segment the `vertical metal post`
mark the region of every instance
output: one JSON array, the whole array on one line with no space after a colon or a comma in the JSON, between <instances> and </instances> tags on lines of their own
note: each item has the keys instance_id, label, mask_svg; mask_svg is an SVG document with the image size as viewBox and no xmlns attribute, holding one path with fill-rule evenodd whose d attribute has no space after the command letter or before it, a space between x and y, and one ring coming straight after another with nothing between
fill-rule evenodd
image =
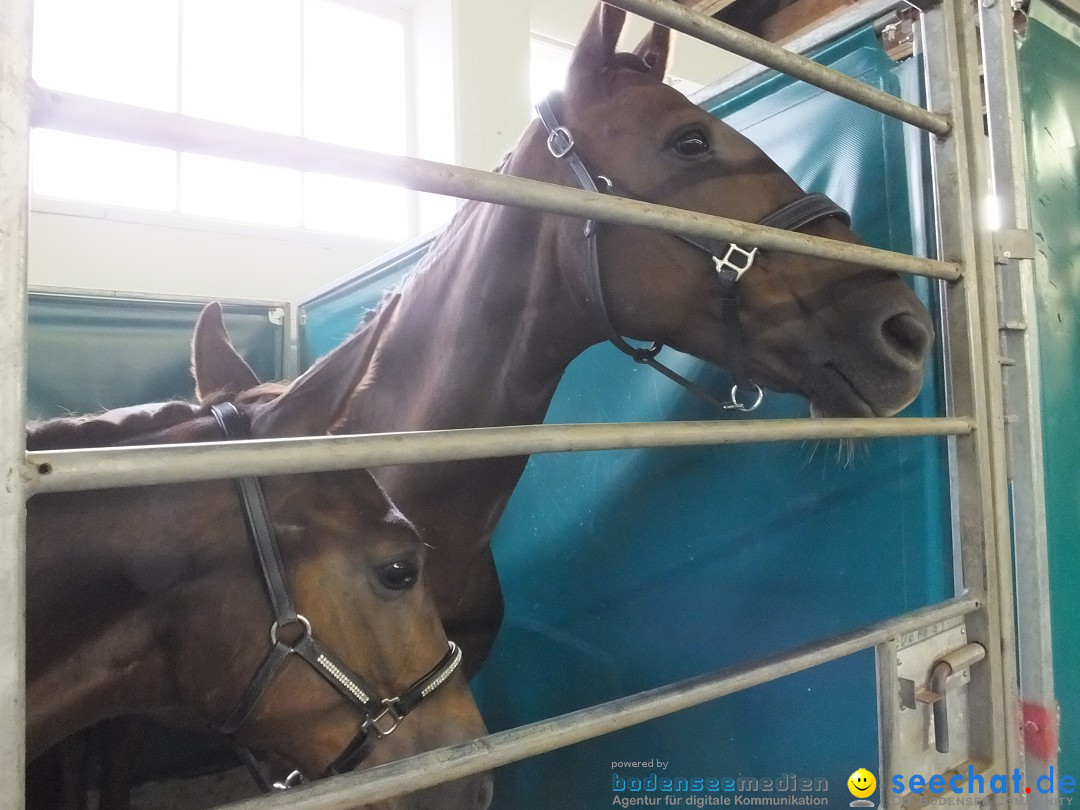
<instances>
[{"instance_id":1,"label":"vertical metal post","mask_svg":"<svg viewBox=\"0 0 1080 810\"><path fill-rule=\"evenodd\" d=\"M1010 524L998 327L997 279L992 236L985 216L991 187L987 143L983 129L976 5L962 0L946 0L923 16L924 52L928 78L928 99L932 109L952 116L953 128L949 138L932 140L937 198L940 254L961 262L966 270L962 283L944 288L944 325L951 344L946 366L950 379L949 412L974 416L978 428L969 436L955 438L954 498L958 530L956 562L961 586L984 599L981 609L967 619L967 640L982 644L991 655L971 671L969 724L971 748L968 753L977 770L1004 774L1021 767L1016 679Z\"/></svg>"},{"instance_id":2,"label":"vertical metal post","mask_svg":"<svg viewBox=\"0 0 1080 810\"><path fill-rule=\"evenodd\" d=\"M29 189L28 153L30 124L29 91L32 12L32 0L6 0L0 20L0 617L0 747L0 808L22 808L24 800L25 733L25 487L22 471L25 448L25 347Z\"/></svg>"},{"instance_id":3,"label":"vertical metal post","mask_svg":"<svg viewBox=\"0 0 1080 810\"><path fill-rule=\"evenodd\" d=\"M1025 780L1030 785L1057 765L1057 709L1054 695L1040 391L1041 387L1034 274L1034 241L1028 209L1027 166L1012 6L1007 0L985 1L979 4L988 131L990 138L993 191L999 218L995 249L1000 305L1000 339L1009 484L1011 489L1016 586L1020 693L1023 704ZM1027 798L1032 808L1056 807L1056 783L1052 793L1044 794L1035 789Z\"/></svg>"}]
</instances>

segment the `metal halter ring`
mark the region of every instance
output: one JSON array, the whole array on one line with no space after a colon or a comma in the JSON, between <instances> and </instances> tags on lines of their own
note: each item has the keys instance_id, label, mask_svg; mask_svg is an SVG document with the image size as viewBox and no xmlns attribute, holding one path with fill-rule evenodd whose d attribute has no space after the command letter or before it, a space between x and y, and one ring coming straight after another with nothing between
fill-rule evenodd
<instances>
[{"instance_id":1,"label":"metal halter ring","mask_svg":"<svg viewBox=\"0 0 1080 810\"><path fill-rule=\"evenodd\" d=\"M302 615L296 613L296 621L300 623L304 626L305 634L310 636L312 629L309 621ZM270 630L270 636L272 644L276 645L278 642L278 636L277 636L279 625L277 621L274 621Z\"/></svg>"},{"instance_id":2,"label":"metal halter ring","mask_svg":"<svg viewBox=\"0 0 1080 810\"><path fill-rule=\"evenodd\" d=\"M756 390L755 398L751 404L745 404L739 401L738 395L741 388L744 388L738 384L733 385L730 393L731 399L731 405L727 408L744 412L751 412L757 409L762 403L764 394L763 389L755 383L751 383L747 388L751 387Z\"/></svg>"},{"instance_id":3,"label":"metal halter ring","mask_svg":"<svg viewBox=\"0 0 1080 810\"><path fill-rule=\"evenodd\" d=\"M559 126L550 131L547 140L547 145L550 152L555 158L563 158L574 148L574 139L572 134L565 126Z\"/></svg>"},{"instance_id":4,"label":"metal halter ring","mask_svg":"<svg viewBox=\"0 0 1080 810\"><path fill-rule=\"evenodd\" d=\"M305 780L303 774L298 770L294 770L283 779L273 783L272 788L275 790L287 790L304 783Z\"/></svg>"}]
</instances>

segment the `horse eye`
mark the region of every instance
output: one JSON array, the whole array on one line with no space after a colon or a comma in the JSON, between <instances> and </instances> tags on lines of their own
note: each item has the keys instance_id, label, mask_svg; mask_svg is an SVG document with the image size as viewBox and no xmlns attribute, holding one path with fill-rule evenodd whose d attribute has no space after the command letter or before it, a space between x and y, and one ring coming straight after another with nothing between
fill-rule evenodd
<instances>
[{"instance_id":1,"label":"horse eye","mask_svg":"<svg viewBox=\"0 0 1080 810\"><path fill-rule=\"evenodd\" d=\"M419 576L419 566L412 561L400 560L381 567L378 571L378 576L382 585L391 590L404 590L412 587L417 583Z\"/></svg>"},{"instance_id":2,"label":"horse eye","mask_svg":"<svg viewBox=\"0 0 1080 810\"><path fill-rule=\"evenodd\" d=\"M705 133L699 130L694 130L679 136L673 145L674 150L680 157L697 157L708 153L710 149L709 141Z\"/></svg>"}]
</instances>

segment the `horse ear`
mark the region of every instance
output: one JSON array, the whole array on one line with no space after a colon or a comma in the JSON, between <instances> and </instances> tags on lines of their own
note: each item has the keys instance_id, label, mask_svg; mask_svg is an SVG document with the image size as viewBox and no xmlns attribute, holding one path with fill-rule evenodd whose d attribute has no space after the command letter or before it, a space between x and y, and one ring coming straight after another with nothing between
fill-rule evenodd
<instances>
[{"instance_id":1,"label":"horse ear","mask_svg":"<svg viewBox=\"0 0 1080 810\"><path fill-rule=\"evenodd\" d=\"M578 72L594 72L611 64L614 58L617 43L626 18L626 11L599 2L595 8L575 48L570 61L569 70L571 74Z\"/></svg>"},{"instance_id":2,"label":"horse ear","mask_svg":"<svg viewBox=\"0 0 1080 810\"><path fill-rule=\"evenodd\" d=\"M649 33L645 36L634 50L634 53L648 65L650 74L662 81L666 72L670 49L671 37L669 28L654 24Z\"/></svg>"},{"instance_id":3,"label":"horse ear","mask_svg":"<svg viewBox=\"0 0 1080 810\"><path fill-rule=\"evenodd\" d=\"M370 383L374 376L381 337L394 318L400 296L393 296L383 305L373 322L362 327L293 382L281 396L265 406L252 418L252 434L257 437L290 437L324 435L342 419L350 399Z\"/></svg>"},{"instance_id":4,"label":"horse ear","mask_svg":"<svg viewBox=\"0 0 1080 810\"><path fill-rule=\"evenodd\" d=\"M237 394L258 385L260 381L250 367L233 346L224 325L222 308L219 302L212 302L203 309L196 324L192 340L191 355L191 365L196 387L195 393L198 400L203 402L211 393L222 392Z\"/></svg>"}]
</instances>

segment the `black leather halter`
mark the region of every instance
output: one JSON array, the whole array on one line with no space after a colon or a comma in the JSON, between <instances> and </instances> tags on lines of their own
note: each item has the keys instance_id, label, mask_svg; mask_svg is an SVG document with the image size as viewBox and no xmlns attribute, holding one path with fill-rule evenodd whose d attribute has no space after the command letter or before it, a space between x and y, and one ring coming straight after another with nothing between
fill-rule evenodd
<instances>
[{"instance_id":1,"label":"black leather halter","mask_svg":"<svg viewBox=\"0 0 1080 810\"><path fill-rule=\"evenodd\" d=\"M245 519L274 614L274 621L270 629L271 649L219 731L231 737L239 730L290 654L297 654L354 706L363 718L360 731L324 775L351 770L368 754L374 743L392 733L404 717L449 679L461 664L462 652L452 641L439 663L397 697L379 699L376 691L342 661L314 638L309 620L297 612L290 597L282 559L259 480L253 477L241 477L237 481ZM212 406L211 411L227 439L249 438L248 420L231 402ZM240 749L260 786L269 790L271 782L250 752ZM275 783L272 787L289 787L303 780L298 771L281 783ZM280 637L279 632L288 625L294 627L295 640L288 641Z\"/></svg>"},{"instance_id":2,"label":"black leather halter","mask_svg":"<svg viewBox=\"0 0 1080 810\"><path fill-rule=\"evenodd\" d=\"M664 345L655 341L648 348L630 345L615 329L604 301L600 274L595 220L587 220L584 231L589 252L588 284L591 304L609 342L636 361L650 366L702 399L722 409L748 411L755 410L762 401L763 391L756 383L748 382L756 391L752 403L743 403L738 400L739 383L732 387L729 402L722 401L700 386L655 359ZM724 323L735 341L739 339L737 282L753 265L759 248L745 249L733 242L673 234L677 238L708 254L714 262L720 285L724 311ZM615 187L610 179L601 175L594 176L577 153L572 133L556 117L550 96L538 102L537 111L548 133L547 146L552 156L566 161L581 188L587 191L612 194L631 199L639 199ZM837 217L846 225L850 225L850 215L823 193L809 193L778 208L760 220L758 224L781 229L797 230L828 217Z\"/></svg>"}]
</instances>

